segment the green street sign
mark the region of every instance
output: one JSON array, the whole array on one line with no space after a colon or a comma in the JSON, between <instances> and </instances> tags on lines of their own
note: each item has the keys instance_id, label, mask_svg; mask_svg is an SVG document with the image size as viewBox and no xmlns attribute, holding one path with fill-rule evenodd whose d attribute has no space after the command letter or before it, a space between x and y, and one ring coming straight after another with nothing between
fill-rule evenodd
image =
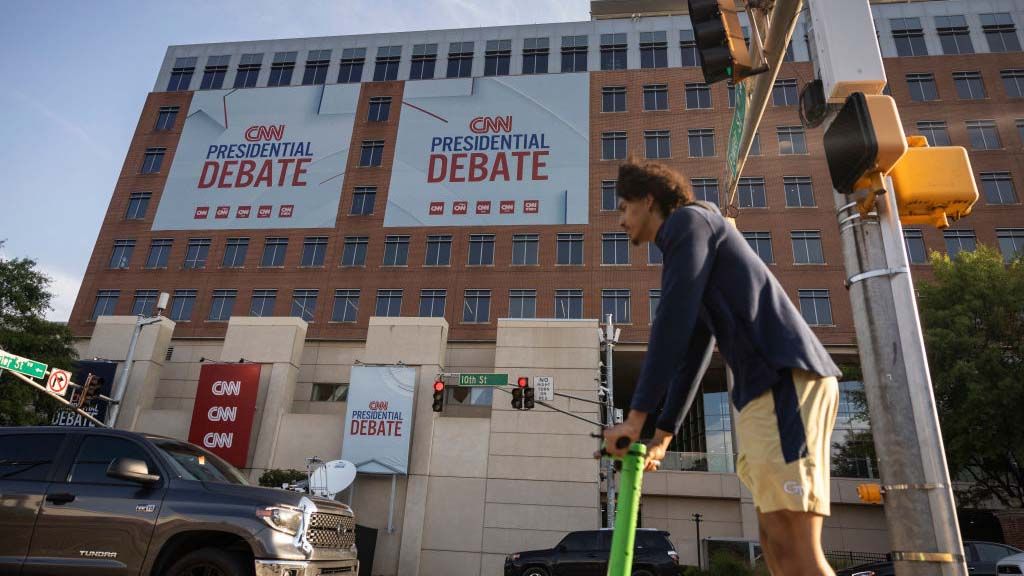
<instances>
[{"instance_id":1,"label":"green street sign","mask_svg":"<svg viewBox=\"0 0 1024 576\"><path fill-rule=\"evenodd\" d=\"M31 360L2 351L0 351L0 369L4 369L38 379L42 379L45 375L48 365Z\"/></svg>"},{"instance_id":2,"label":"green street sign","mask_svg":"<svg viewBox=\"0 0 1024 576\"><path fill-rule=\"evenodd\" d=\"M508 384L508 374L459 374L458 386L504 386Z\"/></svg>"},{"instance_id":3,"label":"green street sign","mask_svg":"<svg viewBox=\"0 0 1024 576\"><path fill-rule=\"evenodd\" d=\"M727 164L729 167L731 176L734 180L737 171L741 140L744 126L747 106L746 87L746 82L742 81L737 84L735 91L735 101L736 105L730 129L729 141L727 153Z\"/></svg>"}]
</instances>

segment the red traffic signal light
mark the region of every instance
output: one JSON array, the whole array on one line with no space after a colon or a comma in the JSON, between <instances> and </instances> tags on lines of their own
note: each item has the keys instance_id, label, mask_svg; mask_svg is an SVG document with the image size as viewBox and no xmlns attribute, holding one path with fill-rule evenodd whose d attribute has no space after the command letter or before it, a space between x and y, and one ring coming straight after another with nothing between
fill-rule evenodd
<instances>
[{"instance_id":1,"label":"red traffic signal light","mask_svg":"<svg viewBox=\"0 0 1024 576\"><path fill-rule=\"evenodd\" d=\"M527 377L518 377L517 382L517 386L520 388L525 388L529 386L529 378Z\"/></svg>"},{"instance_id":2,"label":"red traffic signal light","mask_svg":"<svg viewBox=\"0 0 1024 576\"><path fill-rule=\"evenodd\" d=\"M437 392L442 392L444 389L445 385L443 381L441 380L436 380L433 385L434 391Z\"/></svg>"},{"instance_id":3,"label":"red traffic signal light","mask_svg":"<svg viewBox=\"0 0 1024 576\"><path fill-rule=\"evenodd\" d=\"M445 384L440 378L434 382L433 387L432 410L435 412L441 412L443 408L443 400Z\"/></svg>"}]
</instances>

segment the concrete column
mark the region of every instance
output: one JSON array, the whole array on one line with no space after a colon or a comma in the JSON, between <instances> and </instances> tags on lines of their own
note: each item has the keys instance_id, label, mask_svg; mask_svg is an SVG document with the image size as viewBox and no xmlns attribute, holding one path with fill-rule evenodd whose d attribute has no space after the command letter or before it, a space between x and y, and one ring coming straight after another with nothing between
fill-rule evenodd
<instances>
[{"instance_id":1,"label":"concrete column","mask_svg":"<svg viewBox=\"0 0 1024 576\"><path fill-rule=\"evenodd\" d=\"M138 420L142 411L151 408L175 325L169 318L162 317L157 321L142 328L137 341L131 371L118 416L117 428L129 430L145 430L145 423ZM137 321L137 316L101 316L97 320L85 357L117 361L121 363L115 377L119 380L124 369L131 337Z\"/></svg>"}]
</instances>

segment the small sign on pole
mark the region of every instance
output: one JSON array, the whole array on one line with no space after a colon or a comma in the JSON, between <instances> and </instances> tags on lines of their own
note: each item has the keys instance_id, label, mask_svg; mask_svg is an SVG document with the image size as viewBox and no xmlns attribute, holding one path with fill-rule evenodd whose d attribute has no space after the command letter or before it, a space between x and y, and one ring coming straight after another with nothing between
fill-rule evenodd
<instances>
[{"instance_id":1,"label":"small sign on pole","mask_svg":"<svg viewBox=\"0 0 1024 576\"><path fill-rule=\"evenodd\" d=\"M472 374L464 373L459 375L458 386L508 386L508 374Z\"/></svg>"},{"instance_id":2,"label":"small sign on pole","mask_svg":"<svg viewBox=\"0 0 1024 576\"><path fill-rule=\"evenodd\" d=\"M71 373L63 370L53 368L50 372L47 382L47 387L49 391L61 396L65 396L68 389L68 385L71 380Z\"/></svg>"},{"instance_id":3,"label":"small sign on pole","mask_svg":"<svg viewBox=\"0 0 1024 576\"><path fill-rule=\"evenodd\" d=\"M553 401L554 395L553 377L549 376L534 376L534 386L537 400L542 401Z\"/></svg>"},{"instance_id":4,"label":"small sign on pole","mask_svg":"<svg viewBox=\"0 0 1024 576\"><path fill-rule=\"evenodd\" d=\"M0 350L0 369L4 369L38 379L42 379L45 375L48 365L18 356Z\"/></svg>"}]
</instances>

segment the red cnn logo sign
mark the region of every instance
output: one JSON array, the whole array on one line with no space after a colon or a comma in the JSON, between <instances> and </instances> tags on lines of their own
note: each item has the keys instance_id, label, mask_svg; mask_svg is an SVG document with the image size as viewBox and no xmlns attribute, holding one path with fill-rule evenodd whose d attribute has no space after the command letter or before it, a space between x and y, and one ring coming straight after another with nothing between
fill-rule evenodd
<instances>
[{"instance_id":1,"label":"red cnn logo sign","mask_svg":"<svg viewBox=\"0 0 1024 576\"><path fill-rule=\"evenodd\" d=\"M444 215L445 202L431 202L429 206L429 215Z\"/></svg>"},{"instance_id":2,"label":"red cnn logo sign","mask_svg":"<svg viewBox=\"0 0 1024 576\"><path fill-rule=\"evenodd\" d=\"M469 126L471 132L478 134L492 132L496 133L501 132L512 132L512 116L504 116L486 117L482 116L474 118L470 121Z\"/></svg>"},{"instance_id":3,"label":"red cnn logo sign","mask_svg":"<svg viewBox=\"0 0 1024 576\"><path fill-rule=\"evenodd\" d=\"M202 446L240 468L245 468L255 412L261 365L257 364L207 364L202 366L188 438L191 443Z\"/></svg>"},{"instance_id":4,"label":"red cnn logo sign","mask_svg":"<svg viewBox=\"0 0 1024 576\"><path fill-rule=\"evenodd\" d=\"M251 206L239 206L236 211L236 218L244 219L249 218L251 211Z\"/></svg>"},{"instance_id":5,"label":"red cnn logo sign","mask_svg":"<svg viewBox=\"0 0 1024 576\"><path fill-rule=\"evenodd\" d=\"M463 215L467 214L468 210L468 201L457 201L453 203L453 214L459 215Z\"/></svg>"},{"instance_id":6,"label":"red cnn logo sign","mask_svg":"<svg viewBox=\"0 0 1024 576\"><path fill-rule=\"evenodd\" d=\"M218 206L215 214L215 218L220 219L225 219L229 217L230 213L230 206Z\"/></svg>"},{"instance_id":7,"label":"red cnn logo sign","mask_svg":"<svg viewBox=\"0 0 1024 576\"><path fill-rule=\"evenodd\" d=\"M270 218L272 214L273 208L271 205L262 205L258 207L257 218Z\"/></svg>"},{"instance_id":8,"label":"red cnn logo sign","mask_svg":"<svg viewBox=\"0 0 1024 576\"><path fill-rule=\"evenodd\" d=\"M195 209L194 219L207 219L209 211L209 207L202 206Z\"/></svg>"},{"instance_id":9,"label":"red cnn logo sign","mask_svg":"<svg viewBox=\"0 0 1024 576\"><path fill-rule=\"evenodd\" d=\"M279 212L278 216L282 218L287 218L292 216L294 209L294 205L281 205L279 208Z\"/></svg>"},{"instance_id":10,"label":"red cnn logo sign","mask_svg":"<svg viewBox=\"0 0 1024 576\"><path fill-rule=\"evenodd\" d=\"M285 125L254 125L246 129L244 136L245 140L251 142L276 140L281 141L284 135Z\"/></svg>"},{"instance_id":11,"label":"red cnn logo sign","mask_svg":"<svg viewBox=\"0 0 1024 576\"><path fill-rule=\"evenodd\" d=\"M500 214L513 214L515 210L515 201L500 201Z\"/></svg>"},{"instance_id":12,"label":"red cnn logo sign","mask_svg":"<svg viewBox=\"0 0 1024 576\"><path fill-rule=\"evenodd\" d=\"M491 201L477 201L476 206L476 214L489 215L491 211Z\"/></svg>"},{"instance_id":13,"label":"red cnn logo sign","mask_svg":"<svg viewBox=\"0 0 1024 576\"><path fill-rule=\"evenodd\" d=\"M539 201L535 200L524 200L524 213L535 214L539 212Z\"/></svg>"}]
</instances>

